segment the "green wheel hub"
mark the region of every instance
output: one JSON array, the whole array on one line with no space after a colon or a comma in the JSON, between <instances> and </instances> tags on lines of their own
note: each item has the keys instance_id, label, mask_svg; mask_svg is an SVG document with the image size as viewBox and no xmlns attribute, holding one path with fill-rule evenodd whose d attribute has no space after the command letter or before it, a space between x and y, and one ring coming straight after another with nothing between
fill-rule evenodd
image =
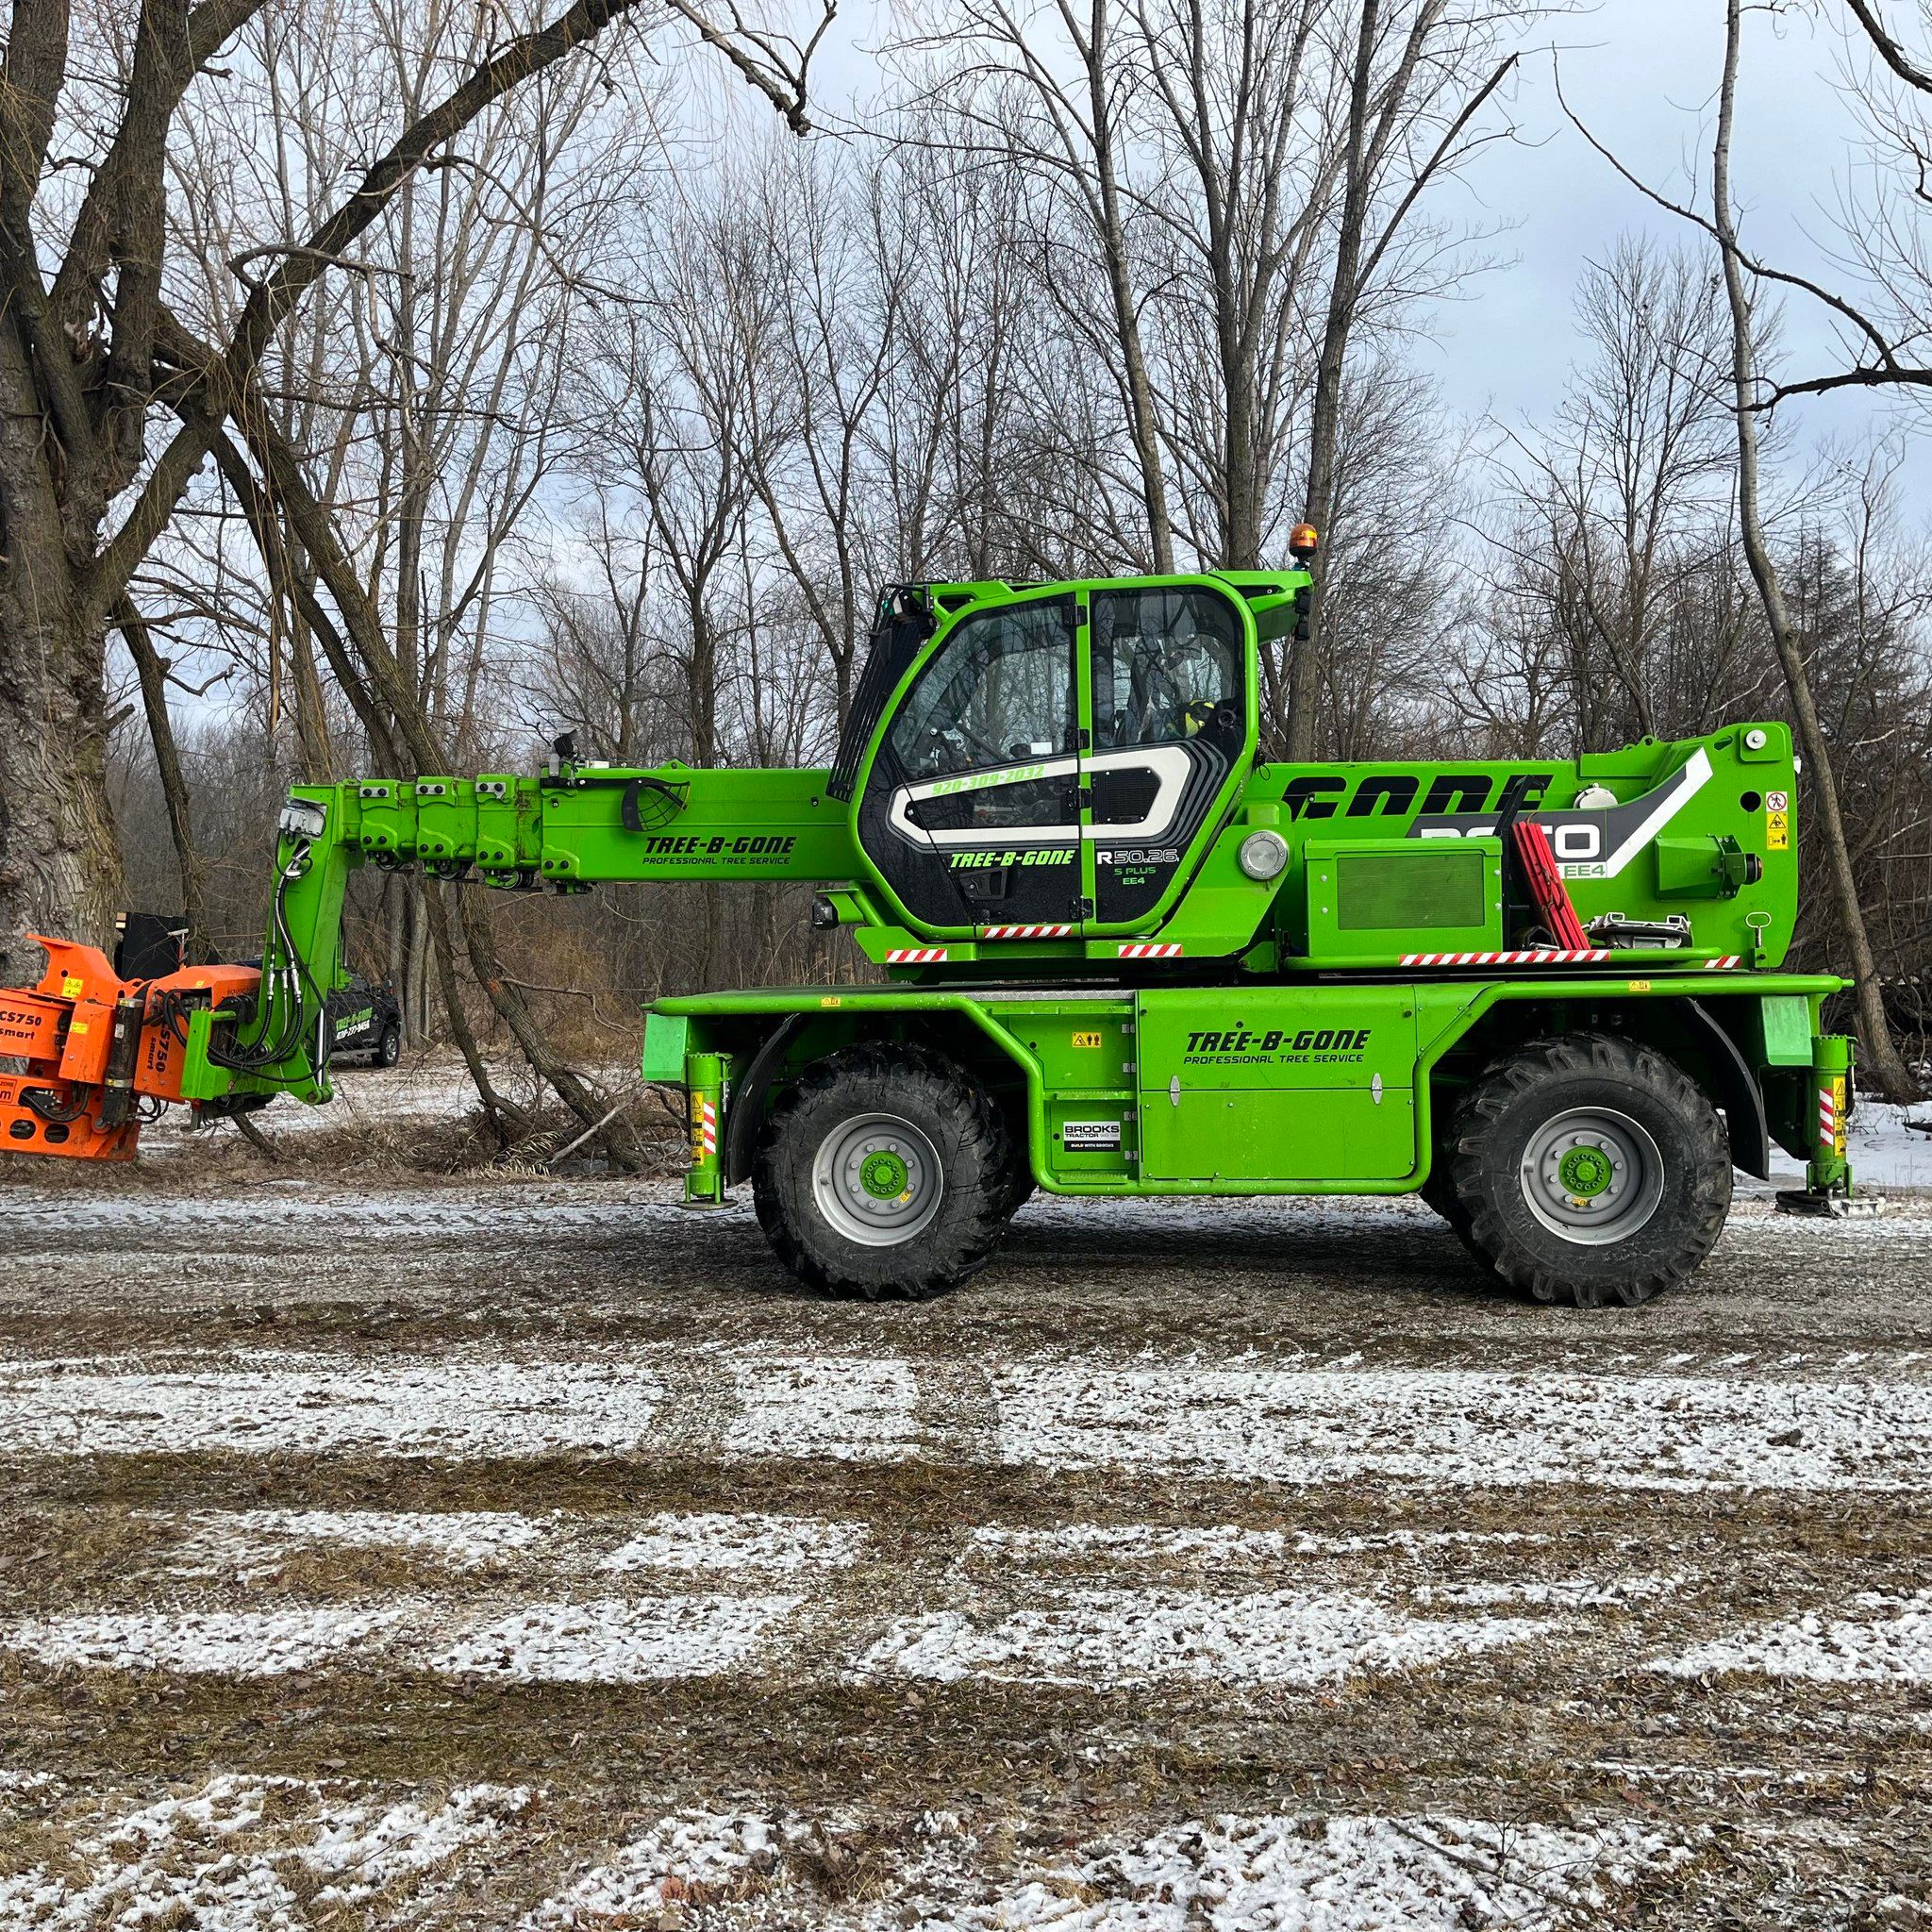
<instances>
[{"instance_id":1,"label":"green wheel hub","mask_svg":"<svg viewBox=\"0 0 1932 1932\"><path fill-rule=\"evenodd\" d=\"M1599 1146L1580 1145L1572 1148L1563 1156L1558 1171L1560 1183L1565 1192L1576 1199L1593 1199L1610 1184L1614 1170L1610 1159Z\"/></svg>"},{"instance_id":2,"label":"green wheel hub","mask_svg":"<svg viewBox=\"0 0 1932 1932\"><path fill-rule=\"evenodd\" d=\"M896 1152L880 1148L869 1153L861 1163L859 1176L861 1185L868 1194L878 1200L896 1200L908 1191L908 1172L906 1160Z\"/></svg>"}]
</instances>

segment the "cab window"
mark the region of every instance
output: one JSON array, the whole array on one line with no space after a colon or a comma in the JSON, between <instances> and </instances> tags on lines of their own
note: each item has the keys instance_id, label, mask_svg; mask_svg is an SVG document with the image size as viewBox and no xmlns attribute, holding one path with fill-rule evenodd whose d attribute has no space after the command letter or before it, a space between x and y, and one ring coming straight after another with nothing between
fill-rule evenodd
<instances>
[{"instance_id":1,"label":"cab window","mask_svg":"<svg viewBox=\"0 0 1932 1932\"><path fill-rule=\"evenodd\" d=\"M1210 739L1240 741L1245 724L1242 639L1237 613L1224 597L1201 587L1095 592L1091 613L1094 741L1098 750L1185 741L1206 732Z\"/></svg>"},{"instance_id":2,"label":"cab window","mask_svg":"<svg viewBox=\"0 0 1932 1932\"><path fill-rule=\"evenodd\" d=\"M1054 597L968 616L952 631L914 686L890 733L888 746L905 776L913 780L1060 756L1074 748L1074 599Z\"/></svg>"}]
</instances>

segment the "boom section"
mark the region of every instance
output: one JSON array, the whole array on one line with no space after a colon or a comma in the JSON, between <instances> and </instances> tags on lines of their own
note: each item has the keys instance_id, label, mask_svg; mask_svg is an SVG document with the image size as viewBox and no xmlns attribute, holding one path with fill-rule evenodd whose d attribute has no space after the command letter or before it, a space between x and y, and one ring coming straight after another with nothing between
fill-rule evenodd
<instances>
[{"instance_id":1,"label":"boom section","mask_svg":"<svg viewBox=\"0 0 1932 1932\"><path fill-rule=\"evenodd\" d=\"M855 865L847 811L827 796L824 770L721 769L672 765L650 768L566 765L545 775L497 774L368 779L329 787L296 787L291 796L321 806L328 818L325 840L381 867L421 865L435 877L467 878L508 889L702 878L753 880L841 878Z\"/></svg>"}]
</instances>

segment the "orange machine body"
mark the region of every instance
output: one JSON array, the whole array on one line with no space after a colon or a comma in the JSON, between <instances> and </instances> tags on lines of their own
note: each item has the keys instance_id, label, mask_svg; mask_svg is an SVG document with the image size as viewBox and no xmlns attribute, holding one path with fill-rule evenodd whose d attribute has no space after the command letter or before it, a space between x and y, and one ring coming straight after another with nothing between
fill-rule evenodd
<instances>
[{"instance_id":1,"label":"orange machine body","mask_svg":"<svg viewBox=\"0 0 1932 1932\"><path fill-rule=\"evenodd\" d=\"M47 972L33 990L0 989L0 1057L25 1062L23 1074L0 1074L0 1143L13 1151L93 1159L131 1159L137 1151L142 1102L180 1101L184 1049L175 1027L163 1019L183 995L214 1007L258 986L257 969L228 965L193 966L148 981L123 981L98 948L33 935L48 955Z\"/></svg>"}]
</instances>

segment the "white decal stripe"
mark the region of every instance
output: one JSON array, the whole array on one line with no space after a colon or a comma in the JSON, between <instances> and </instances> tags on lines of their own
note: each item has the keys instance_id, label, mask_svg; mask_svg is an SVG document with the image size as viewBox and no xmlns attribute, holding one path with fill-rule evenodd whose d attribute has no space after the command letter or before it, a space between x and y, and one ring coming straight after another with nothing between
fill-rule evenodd
<instances>
[{"instance_id":1,"label":"white decal stripe","mask_svg":"<svg viewBox=\"0 0 1932 1932\"><path fill-rule=\"evenodd\" d=\"M1607 860L1602 876L1614 877L1647 845L1713 775L1707 752L1700 746L1683 767L1658 789L1665 794Z\"/></svg>"},{"instance_id":2,"label":"white decal stripe","mask_svg":"<svg viewBox=\"0 0 1932 1932\"><path fill-rule=\"evenodd\" d=\"M1081 841L1131 844L1158 839L1169 830L1192 769L1186 746L1179 744L1137 747L1077 758L1059 756L1012 767L1010 777L1000 773L975 774L988 781L962 787L957 779L936 779L896 789L891 795L888 818L894 831L913 844L929 849L974 849L1002 844L1028 847ZM1137 823L1081 826L1073 823L929 831L912 823L909 808L914 802L941 795L970 795L1013 784L1033 783L1083 772L1088 774L1115 770L1151 770L1158 782L1156 796L1144 817Z\"/></svg>"}]
</instances>

